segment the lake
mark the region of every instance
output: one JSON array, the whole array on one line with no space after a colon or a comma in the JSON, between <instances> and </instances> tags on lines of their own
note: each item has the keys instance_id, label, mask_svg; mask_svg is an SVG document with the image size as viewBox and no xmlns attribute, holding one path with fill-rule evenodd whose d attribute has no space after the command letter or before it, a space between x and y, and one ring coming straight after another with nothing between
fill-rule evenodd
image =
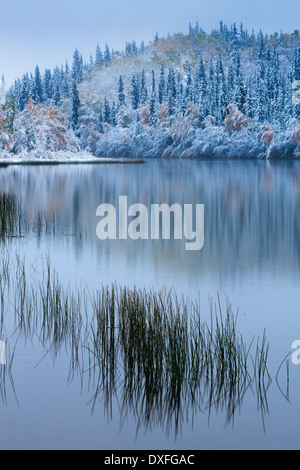
<instances>
[{"instance_id":1,"label":"lake","mask_svg":"<svg viewBox=\"0 0 300 470\"><path fill-rule=\"evenodd\" d=\"M298 420L300 413L300 368L291 361L292 342L300 339L300 162L147 160L143 165L102 165L11 166L0 168L1 230L0 244L2 263L0 274L2 281L1 331L0 339L6 343L7 363L1 370L0 410L1 416L0 445L2 449L241 449L299 449ZM87 303L96 291L113 283L131 289L174 289L179 299L183 295L187 302L198 300L202 321L211 322L211 304L226 306L230 302L233 312L238 312L237 331L249 346L266 335L268 343L268 380L264 390L258 394L255 379L238 395L234 407L226 393L212 400L203 389L197 400L183 393L179 403L171 401L163 386L152 403L145 389L144 401L132 397L124 385L126 381L122 376L113 390L99 372L102 355L93 356L90 345L89 319L78 323L76 316L76 299L71 300L72 314L64 323L57 319L50 325L35 300L41 290L39 282L45 282L48 264L56 270L60 285L72 292L83 292ZM120 196L126 196L130 204L205 204L205 242L202 251L186 251L185 240L100 240L96 235L96 208L103 203L117 205Z\"/></svg>"}]
</instances>

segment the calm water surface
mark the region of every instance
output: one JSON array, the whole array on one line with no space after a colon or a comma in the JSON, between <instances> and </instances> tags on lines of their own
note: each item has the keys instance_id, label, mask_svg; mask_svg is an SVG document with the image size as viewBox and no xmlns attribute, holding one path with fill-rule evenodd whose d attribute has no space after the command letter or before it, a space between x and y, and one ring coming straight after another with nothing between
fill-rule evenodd
<instances>
[{"instance_id":1,"label":"calm water surface","mask_svg":"<svg viewBox=\"0 0 300 470\"><path fill-rule=\"evenodd\" d=\"M42 270L47 256L63 284L73 287L85 285L91 291L114 281L123 286L152 288L174 287L178 295L200 300L203 318L209 320L209 302L219 294L222 302L229 298L234 311L239 310L238 325L246 341L250 343L253 336L261 336L265 330L270 344L269 364L272 383L268 389L263 408L258 404L256 394L250 389L232 420L228 421L223 406L182 413L177 426L167 420L167 403L163 404L155 417L145 417L129 407L125 414L121 391L107 403L105 394L99 393L94 403L96 384L85 375L70 369L70 352L67 346L52 351L34 334L28 339L25 332L18 331L13 311L7 306L1 337L11 352L16 347L10 376L6 379L5 394L0 402L0 445L2 449L17 448L182 449L299 448L300 386L300 367L289 363L289 397L284 397L287 386L285 368L281 369L278 379L281 391L275 379L279 365L300 335L300 167L299 163L235 162L155 161L141 165L33 166L0 168L0 191L2 195L14 195L21 203L21 213L27 223L21 229L21 237L7 238L0 241L2 257L15 258L16 253L25 258L29 271L28 282ZM185 240L101 241L96 238L96 208L103 203L118 204L118 197L126 194L129 204L141 203L147 206L156 203L205 204L205 245L201 252L185 251Z\"/></svg>"}]
</instances>

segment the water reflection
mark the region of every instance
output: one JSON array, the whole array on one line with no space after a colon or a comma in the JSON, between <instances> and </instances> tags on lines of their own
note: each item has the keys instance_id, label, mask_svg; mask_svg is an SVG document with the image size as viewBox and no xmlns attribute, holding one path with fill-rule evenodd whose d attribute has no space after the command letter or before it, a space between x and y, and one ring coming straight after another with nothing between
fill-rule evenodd
<instances>
[{"instance_id":1,"label":"water reflection","mask_svg":"<svg viewBox=\"0 0 300 470\"><path fill-rule=\"evenodd\" d=\"M44 167L0 168L0 186L2 194L11 195L22 201L22 210L34 232L52 239L55 234L56 248L69 237L74 249L74 258L83 250L89 250L108 264L116 259L128 266L139 260L145 269L154 265L158 268L193 272L200 276L209 270L219 276L234 278L252 272L264 274L275 261L281 270L294 276L299 273L300 261L300 167L297 162L272 166L267 162L226 162L222 163L168 162L155 161L142 165L134 166L58 167ZM100 242L96 236L96 210L99 204L108 203L118 206L119 195L128 195L128 204L140 203L150 207L154 203L205 204L205 248L194 256L186 256L184 241L110 241Z\"/></svg>"},{"instance_id":2,"label":"water reflection","mask_svg":"<svg viewBox=\"0 0 300 470\"><path fill-rule=\"evenodd\" d=\"M154 338L150 343L131 341L136 325L116 329L114 337L93 309L93 288L116 281L118 285L136 284L150 289L157 279L167 279L169 286L178 278L178 296L187 291L192 283L197 295L208 275L212 280L209 291L214 296L224 278L230 286L237 280L255 274L254 290L269 278L272 289L274 276L278 276L281 284L282 311L273 315L270 305L274 291L268 290L262 301L258 297L252 306L262 320L258 328L254 320L251 326L256 334L261 335L268 315L277 321L272 333L280 338L285 326L293 336L298 324L298 312L282 318L281 314L296 306L296 297L289 297L290 290L285 291L287 279L292 279L296 283L299 278L300 168L298 163L271 165L267 162L211 162L149 161L145 165L131 166L12 167L0 168L1 234L0 238L1 260L0 278L1 340L8 339L12 367L1 368L1 399L6 403L12 391L18 399L23 390L15 389L13 378L23 374L16 360L29 350L41 352L34 365L36 374L43 379L52 365L59 369L60 361L67 362L68 385L79 384L84 400L95 413L104 402L105 413L111 418L117 413L122 422L131 421L134 428L150 430L159 427L166 432L178 432L204 413L205 419L220 414L227 424L244 412L249 395L255 397L263 425L269 410L270 385L275 383L277 360L272 364L273 374L266 365L267 349L264 336L260 336L259 355L254 341L249 372L236 361L233 370L219 368L219 360L203 361L199 367L186 366L186 357L191 358L191 339L189 335L189 352L181 363L185 364L183 371L176 362L167 362L157 334L146 328L144 338ZM148 206L156 203L205 204L205 247L195 255L185 251L185 241L172 240L116 241L100 242L96 236L96 208L103 203L118 204L119 195L127 195L129 205L139 202ZM64 274L63 283L52 277L50 284L47 263L39 259L50 251L52 265ZM77 266L83 267L85 262L87 269L79 274L84 288L74 290L74 273ZM273 413L286 400L280 393L273 404ZM280 386L284 392L287 379L281 368ZM13 270L8 260L14 260L16 251L20 253ZM46 381L38 385L46 396L48 392ZM279 364L287 351L283 344L284 354L279 356ZM150 355L145 354L147 345L152 348ZM243 330L249 346L249 333ZM25 251L26 266L21 260ZM180 373L171 376L178 366ZM193 376L192 369L202 372ZM239 380L231 379L239 373ZM30 403L33 411L36 403ZM246 300L248 312L249 296Z\"/></svg>"},{"instance_id":3,"label":"water reflection","mask_svg":"<svg viewBox=\"0 0 300 470\"><path fill-rule=\"evenodd\" d=\"M16 260L2 261L0 282L5 304L12 320L10 342L16 341L25 354L30 344L33 348L43 345L44 353L36 367L49 355L54 363L66 354L69 359L68 383L80 379L84 395L91 394L90 404L92 412L103 401L106 414L111 420L116 412L115 402L119 403L120 423L131 417L138 431L142 428L148 431L160 426L168 435L172 431L176 436L182 427L200 413L209 418L211 414L222 413L227 424L233 423L237 413L241 413L244 398L250 391L255 394L263 420L268 412L267 393L272 381L268 368L268 345L265 335L254 344L247 345L237 327L237 319L229 302L222 306L219 298L217 305L211 305L211 321L209 325L201 319L199 305L179 299L174 291L133 290L115 285L93 292L85 288L75 291L63 285L47 261L38 275L36 269L29 278L30 268L17 256ZM13 392L14 351L9 356L0 378L2 403L6 403L6 376L8 375ZM4 330L10 330L3 320Z\"/></svg>"}]
</instances>

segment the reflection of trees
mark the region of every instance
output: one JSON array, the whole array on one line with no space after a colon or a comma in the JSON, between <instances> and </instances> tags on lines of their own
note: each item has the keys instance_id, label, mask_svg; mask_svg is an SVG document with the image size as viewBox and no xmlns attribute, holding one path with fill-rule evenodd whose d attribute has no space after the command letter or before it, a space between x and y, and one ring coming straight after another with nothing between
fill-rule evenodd
<instances>
[{"instance_id":1,"label":"reflection of trees","mask_svg":"<svg viewBox=\"0 0 300 470\"><path fill-rule=\"evenodd\" d=\"M249 389L256 393L260 410L264 416L268 412L267 393L271 380L268 372L267 357L268 348L265 337L247 347L237 329L236 319L228 302L224 308L218 299L218 308L211 307L211 325L201 320L198 306L178 299L173 291L132 290L114 285L92 293L85 289L76 291L63 287L47 263L41 274L32 277L29 284L26 266L19 258L10 265L8 278L0 277L3 291L7 288L7 296L14 292L15 334L27 343L42 344L46 355L50 354L55 359L59 357L64 349L71 358L68 378L70 382L79 375L84 387L85 383L92 396L90 403L93 411L103 399L106 412L111 415L119 404L121 422L129 416L135 420L138 431L141 427L149 429L159 426L169 432L173 429L176 435L183 424L191 419L198 413L212 414L223 413L227 423L233 423L236 413L241 411L244 398Z\"/></svg>"},{"instance_id":2,"label":"reflection of trees","mask_svg":"<svg viewBox=\"0 0 300 470\"><path fill-rule=\"evenodd\" d=\"M47 265L42 276L28 282L29 271L19 260L9 265L3 259L0 268L0 300L2 327L7 306L7 295L12 295L17 332L27 340L43 344L46 354L56 358L64 348L71 354L69 380L79 375L92 392L91 406L95 408L104 397L107 412L111 412L114 403L119 402L122 419L133 415L138 427L150 428L158 425L177 432L183 422L200 412L225 414L227 422L232 422L236 413L240 411L247 391L253 388L263 417L268 413L267 393L270 385L265 338L255 346L251 355L236 331L230 308L213 328L201 322L196 308L177 301L173 294L133 291L114 287L91 296L86 289L77 292L63 286ZM204 203L206 207L206 247L201 253L201 267L215 270L230 259L235 261L235 266L229 265L227 274L245 260L251 258L253 268L259 270L269 259L283 260L286 270L299 269L299 171L297 166L268 167L266 163L203 164L188 162L163 162L159 161L136 167L122 167L97 166L97 170L90 168L8 168L0 170L1 194L0 236L2 240L27 234L30 228L37 235L47 233L56 238L75 236L77 243L91 234L91 250L100 244L95 235L95 213L97 205L104 202L116 203L119 195L127 194L130 203ZM195 257L190 257L174 243L158 242L149 249L147 244L114 244L115 256L127 256L129 263L141 254L153 257L154 262L190 270L195 265ZM1 371L1 397L6 399L7 367Z\"/></svg>"},{"instance_id":3,"label":"reflection of trees","mask_svg":"<svg viewBox=\"0 0 300 470\"><path fill-rule=\"evenodd\" d=\"M117 205L119 195L127 195L129 204L140 202L148 207L153 203L193 203L203 203L205 207L205 247L197 258L186 256L184 242L172 241L166 244L161 241L138 243L114 243L114 256L126 257L126 262L134 263L137 258L147 263L150 257L156 265L184 270L199 269L200 258L203 270L219 271L220 264L228 266L227 275L237 274L241 263L248 269L263 270L274 259L287 270L299 270L300 196L299 184L300 172L297 163L270 166L267 162L214 162L149 161L145 165L113 167L109 165L62 167L0 168L0 185L4 193L13 194L21 201L23 214L37 233L47 233L59 240L71 235L77 252L82 245L82 241L89 237L89 248L102 256L108 255L109 242L101 244L95 234L97 205L105 202Z\"/></svg>"}]
</instances>

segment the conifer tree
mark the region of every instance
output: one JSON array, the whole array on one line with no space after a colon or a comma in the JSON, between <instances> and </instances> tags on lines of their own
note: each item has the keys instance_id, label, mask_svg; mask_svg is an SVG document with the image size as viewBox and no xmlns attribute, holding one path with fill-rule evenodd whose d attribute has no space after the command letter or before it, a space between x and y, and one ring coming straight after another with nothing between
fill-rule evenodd
<instances>
[{"instance_id":1,"label":"conifer tree","mask_svg":"<svg viewBox=\"0 0 300 470\"><path fill-rule=\"evenodd\" d=\"M110 121L111 125L115 127L117 125L116 118L117 111L115 102L113 101L110 114Z\"/></svg>"},{"instance_id":2,"label":"conifer tree","mask_svg":"<svg viewBox=\"0 0 300 470\"><path fill-rule=\"evenodd\" d=\"M81 57L77 48L76 48L74 53L73 55L72 74L72 78L75 82L77 84L83 81L83 72L82 55Z\"/></svg>"},{"instance_id":3,"label":"conifer tree","mask_svg":"<svg viewBox=\"0 0 300 470\"><path fill-rule=\"evenodd\" d=\"M164 101L166 84L164 72L164 67L165 66L161 65L160 75L158 93L158 98L159 104L162 104Z\"/></svg>"},{"instance_id":4,"label":"conifer tree","mask_svg":"<svg viewBox=\"0 0 300 470\"><path fill-rule=\"evenodd\" d=\"M120 106L125 105L125 98L124 89L124 85L123 81L122 76L119 77L118 90L118 98L119 104Z\"/></svg>"},{"instance_id":5,"label":"conifer tree","mask_svg":"<svg viewBox=\"0 0 300 470\"><path fill-rule=\"evenodd\" d=\"M260 30L258 38L259 44L259 53L258 55L259 61L263 60L265 55L264 37L262 31Z\"/></svg>"},{"instance_id":6,"label":"conifer tree","mask_svg":"<svg viewBox=\"0 0 300 470\"><path fill-rule=\"evenodd\" d=\"M5 117L4 124L4 130L6 130L9 134L13 134L14 130L14 123L17 113L17 108L15 99L14 95L10 95L4 104L2 108Z\"/></svg>"},{"instance_id":7,"label":"conifer tree","mask_svg":"<svg viewBox=\"0 0 300 470\"><path fill-rule=\"evenodd\" d=\"M143 69L141 77L140 95L140 103L143 104L147 101L148 97L148 91L147 89L145 72Z\"/></svg>"},{"instance_id":8,"label":"conifer tree","mask_svg":"<svg viewBox=\"0 0 300 470\"><path fill-rule=\"evenodd\" d=\"M103 127L104 122L103 111L101 107L99 114L98 123L98 125L97 129L99 133L103 134L104 132L104 125Z\"/></svg>"},{"instance_id":9,"label":"conifer tree","mask_svg":"<svg viewBox=\"0 0 300 470\"><path fill-rule=\"evenodd\" d=\"M131 88L130 92L131 96L131 100L132 108L136 111L140 103L140 97L139 82L135 75L134 74L131 80Z\"/></svg>"},{"instance_id":10,"label":"conifer tree","mask_svg":"<svg viewBox=\"0 0 300 470\"><path fill-rule=\"evenodd\" d=\"M155 73L153 69L152 70L152 77L151 94L150 98L149 109L151 117L152 122L154 122L154 118L156 109L156 84Z\"/></svg>"},{"instance_id":11,"label":"conifer tree","mask_svg":"<svg viewBox=\"0 0 300 470\"><path fill-rule=\"evenodd\" d=\"M242 76L240 74L238 78L237 77L235 92L235 104L238 106L239 110L243 112L245 103L246 103L247 91L243 82Z\"/></svg>"},{"instance_id":12,"label":"conifer tree","mask_svg":"<svg viewBox=\"0 0 300 470\"><path fill-rule=\"evenodd\" d=\"M80 108L81 104L77 87L76 81L74 80L73 79L72 88L72 95L71 99L72 109L71 124L74 130L78 129L79 116Z\"/></svg>"},{"instance_id":13,"label":"conifer tree","mask_svg":"<svg viewBox=\"0 0 300 470\"><path fill-rule=\"evenodd\" d=\"M106 43L105 48L104 57L104 61L105 65L108 65L111 61L112 60L110 50L108 45Z\"/></svg>"},{"instance_id":14,"label":"conifer tree","mask_svg":"<svg viewBox=\"0 0 300 470\"><path fill-rule=\"evenodd\" d=\"M87 68L88 72L91 72L93 70L94 66L94 60L92 54L90 54L90 58L88 67Z\"/></svg>"},{"instance_id":15,"label":"conifer tree","mask_svg":"<svg viewBox=\"0 0 300 470\"><path fill-rule=\"evenodd\" d=\"M36 66L34 79L33 88L33 98L36 104L39 104L43 102L43 91L42 80L39 68L40 67Z\"/></svg>"},{"instance_id":16,"label":"conifer tree","mask_svg":"<svg viewBox=\"0 0 300 470\"><path fill-rule=\"evenodd\" d=\"M192 78L191 67L190 65L188 66L187 75L186 92L186 98L187 102L192 102L193 100L193 85Z\"/></svg>"},{"instance_id":17,"label":"conifer tree","mask_svg":"<svg viewBox=\"0 0 300 470\"><path fill-rule=\"evenodd\" d=\"M103 64L103 56L98 42L96 49L95 62L95 66L98 67L102 66Z\"/></svg>"},{"instance_id":18,"label":"conifer tree","mask_svg":"<svg viewBox=\"0 0 300 470\"><path fill-rule=\"evenodd\" d=\"M54 101L55 106L59 106L59 105L61 101L60 89L58 83L56 83L54 87L53 101Z\"/></svg>"},{"instance_id":19,"label":"conifer tree","mask_svg":"<svg viewBox=\"0 0 300 470\"><path fill-rule=\"evenodd\" d=\"M199 66L196 72L195 84L194 88L194 92L196 99L196 101L200 106L203 112L203 110L205 106L204 104L206 96L207 90L207 81L205 68L204 63L202 56L201 55Z\"/></svg>"},{"instance_id":20,"label":"conifer tree","mask_svg":"<svg viewBox=\"0 0 300 470\"><path fill-rule=\"evenodd\" d=\"M52 98L52 92L53 94L52 85L52 75L50 69L46 69L45 71L44 78L44 87L43 85L44 90L45 98L49 100Z\"/></svg>"},{"instance_id":21,"label":"conifer tree","mask_svg":"<svg viewBox=\"0 0 300 470\"><path fill-rule=\"evenodd\" d=\"M21 83L21 90L19 102L19 110L22 111L24 110L27 104L30 97L30 83L29 79L28 74L27 74L23 76Z\"/></svg>"},{"instance_id":22,"label":"conifer tree","mask_svg":"<svg viewBox=\"0 0 300 470\"><path fill-rule=\"evenodd\" d=\"M104 100L103 113L103 119L104 123L110 124L111 122L111 111L109 103L106 96L105 96Z\"/></svg>"}]
</instances>

